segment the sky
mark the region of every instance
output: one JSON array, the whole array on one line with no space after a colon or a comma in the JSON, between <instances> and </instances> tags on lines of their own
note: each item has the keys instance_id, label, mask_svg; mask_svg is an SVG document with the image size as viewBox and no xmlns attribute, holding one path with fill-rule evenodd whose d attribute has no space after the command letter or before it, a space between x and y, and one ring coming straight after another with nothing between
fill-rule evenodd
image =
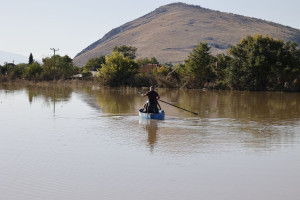
<instances>
[{"instance_id":1,"label":"sky","mask_svg":"<svg viewBox=\"0 0 300 200\"><path fill-rule=\"evenodd\" d=\"M89 45L98 40L111 30L148 13L159 7L170 3L179 2L195 5L210 9L252 17L274 22L295 28L300 29L300 0L294 0L225 0L227 1L218 0L133 0L128 1L120 0L42 0L0 0L0 51L10 52L23 55L29 57L30 52L37 61L54 54L50 48L60 49L55 53L63 56L67 55L73 58L78 53Z\"/></svg>"}]
</instances>

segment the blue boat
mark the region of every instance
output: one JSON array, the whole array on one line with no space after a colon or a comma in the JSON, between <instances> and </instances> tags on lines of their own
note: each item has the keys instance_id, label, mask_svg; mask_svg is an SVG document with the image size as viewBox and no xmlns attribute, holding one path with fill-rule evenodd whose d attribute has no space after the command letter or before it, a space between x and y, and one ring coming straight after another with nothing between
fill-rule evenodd
<instances>
[{"instance_id":1,"label":"blue boat","mask_svg":"<svg viewBox=\"0 0 300 200\"><path fill-rule=\"evenodd\" d=\"M139 112L139 116L144 119L149 119L164 120L165 118L165 114L164 110L159 110L158 113L144 113L142 108L141 110L140 108Z\"/></svg>"}]
</instances>

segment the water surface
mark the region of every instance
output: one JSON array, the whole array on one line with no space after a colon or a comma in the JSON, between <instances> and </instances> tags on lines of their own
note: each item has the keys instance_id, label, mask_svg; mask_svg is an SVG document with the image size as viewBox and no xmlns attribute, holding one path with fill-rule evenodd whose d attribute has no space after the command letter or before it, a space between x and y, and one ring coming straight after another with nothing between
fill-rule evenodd
<instances>
[{"instance_id":1,"label":"water surface","mask_svg":"<svg viewBox=\"0 0 300 200\"><path fill-rule=\"evenodd\" d=\"M300 194L299 188L300 184L300 93L294 93L177 90L159 90L162 99L178 106L199 113L199 117L162 103L160 104L166 112L166 120L160 121L139 119L137 110L142 107L146 99L136 94L138 89L108 89L53 87L22 87L0 86L0 199L11 200L28 199L32 200L91 199L156 199L173 200L180 199L235 200L242 199L297 199Z\"/></svg>"}]
</instances>

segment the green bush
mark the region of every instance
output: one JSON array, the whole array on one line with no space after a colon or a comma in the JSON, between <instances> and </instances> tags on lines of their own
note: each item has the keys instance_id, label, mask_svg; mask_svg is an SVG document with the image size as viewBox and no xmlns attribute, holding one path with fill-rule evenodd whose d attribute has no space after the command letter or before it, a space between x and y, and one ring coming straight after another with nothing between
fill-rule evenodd
<instances>
[{"instance_id":1,"label":"green bush","mask_svg":"<svg viewBox=\"0 0 300 200\"><path fill-rule=\"evenodd\" d=\"M134 77L137 73L138 67L137 63L133 60L129 58L125 57L121 53L114 51L111 55L107 56L106 57L106 63L102 64L102 68L99 71L99 75L104 84L106 84L112 86L131 85L129 84L133 81Z\"/></svg>"},{"instance_id":2,"label":"green bush","mask_svg":"<svg viewBox=\"0 0 300 200\"><path fill-rule=\"evenodd\" d=\"M32 64L28 65L28 66L25 71L25 77L30 80L39 80L41 77L41 75L44 70L42 66L37 62L33 62Z\"/></svg>"}]
</instances>

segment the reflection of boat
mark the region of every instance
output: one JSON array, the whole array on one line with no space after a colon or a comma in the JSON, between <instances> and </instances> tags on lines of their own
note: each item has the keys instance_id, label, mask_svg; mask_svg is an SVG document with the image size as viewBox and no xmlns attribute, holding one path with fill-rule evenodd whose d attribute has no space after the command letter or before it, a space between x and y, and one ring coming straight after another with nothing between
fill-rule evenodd
<instances>
[{"instance_id":1,"label":"reflection of boat","mask_svg":"<svg viewBox=\"0 0 300 200\"><path fill-rule=\"evenodd\" d=\"M157 113L144 113L142 108L141 110L140 108L139 112L139 116L144 119L151 119L164 120L165 116L165 114L164 110L159 110L159 112Z\"/></svg>"},{"instance_id":2,"label":"reflection of boat","mask_svg":"<svg viewBox=\"0 0 300 200\"><path fill-rule=\"evenodd\" d=\"M154 148L157 142L158 137L157 136L158 127L158 123L161 123L157 120L151 120L139 117L139 125L140 123L143 127L148 137L147 140L149 148L150 146L150 151L153 152L154 150Z\"/></svg>"}]
</instances>

